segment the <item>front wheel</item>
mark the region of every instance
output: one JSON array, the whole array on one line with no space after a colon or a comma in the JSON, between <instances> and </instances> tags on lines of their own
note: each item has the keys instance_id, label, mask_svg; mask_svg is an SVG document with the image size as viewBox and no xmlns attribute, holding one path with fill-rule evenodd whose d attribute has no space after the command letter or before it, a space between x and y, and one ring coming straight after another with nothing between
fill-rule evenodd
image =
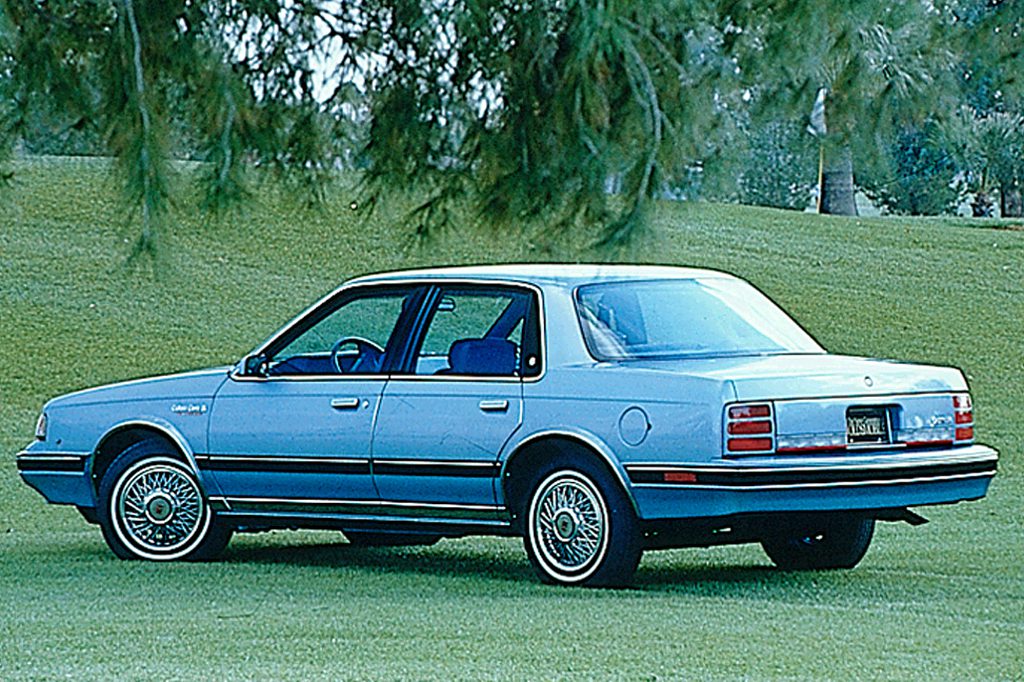
<instances>
[{"instance_id":1,"label":"front wheel","mask_svg":"<svg viewBox=\"0 0 1024 682\"><path fill-rule=\"evenodd\" d=\"M848 514L832 514L810 519L794 520L761 540L763 549L776 566L784 570L841 569L853 568L864 556L870 544L875 524L875 519Z\"/></svg>"},{"instance_id":2,"label":"front wheel","mask_svg":"<svg viewBox=\"0 0 1024 682\"><path fill-rule=\"evenodd\" d=\"M100 484L98 517L106 542L117 556L124 559L142 559L158 561L211 559L220 553L230 540L232 529L215 518L192 471L180 460L166 453L166 448L157 443L143 442L130 447L117 457L104 475Z\"/></svg>"},{"instance_id":3,"label":"front wheel","mask_svg":"<svg viewBox=\"0 0 1024 682\"><path fill-rule=\"evenodd\" d=\"M531 563L543 581L554 584L598 586L621 586L629 583L637 567L641 555L640 536L637 520L628 499L616 482L603 468L586 461L554 461L537 475L526 503L524 543Z\"/></svg>"}]
</instances>

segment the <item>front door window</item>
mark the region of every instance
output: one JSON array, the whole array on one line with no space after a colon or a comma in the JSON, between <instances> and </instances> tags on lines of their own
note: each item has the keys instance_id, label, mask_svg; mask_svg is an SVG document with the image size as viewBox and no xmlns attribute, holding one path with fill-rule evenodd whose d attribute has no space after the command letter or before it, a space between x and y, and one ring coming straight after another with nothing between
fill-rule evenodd
<instances>
[{"instance_id":1,"label":"front door window","mask_svg":"<svg viewBox=\"0 0 1024 682\"><path fill-rule=\"evenodd\" d=\"M395 337L396 326L403 313L412 304L412 292L408 290L393 290L365 294L345 300L332 311L314 322L273 354L268 363L268 376L321 375L371 375L383 373L388 359L389 346Z\"/></svg>"}]
</instances>

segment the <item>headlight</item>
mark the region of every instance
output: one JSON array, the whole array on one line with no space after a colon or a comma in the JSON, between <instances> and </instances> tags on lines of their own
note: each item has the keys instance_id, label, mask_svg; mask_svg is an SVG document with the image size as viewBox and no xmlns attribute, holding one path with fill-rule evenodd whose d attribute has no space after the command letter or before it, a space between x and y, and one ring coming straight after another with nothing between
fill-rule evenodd
<instances>
[{"instance_id":1,"label":"headlight","mask_svg":"<svg viewBox=\"0 0 1024 682\"><path fill-rule=\"evenodd\" d=\"M45 412L42 412L37 421L35 432L36 440L45 441L47 433L47 416Z\"/></svg>"}]
</instances>

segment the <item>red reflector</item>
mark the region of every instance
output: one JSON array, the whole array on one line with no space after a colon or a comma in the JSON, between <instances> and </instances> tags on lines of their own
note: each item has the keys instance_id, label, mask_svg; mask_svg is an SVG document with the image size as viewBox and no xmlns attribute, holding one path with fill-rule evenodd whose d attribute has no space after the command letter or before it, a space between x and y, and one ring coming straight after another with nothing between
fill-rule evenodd
<instances>
[{"instance_id":1,"label":"red reflector","mask_svg":"<svg viewBox=\"0 0 1024 682\"><path fill-rule=\"evenodd\" d=\"M972 440L974 436L973 427L961 427L955 429L955 439L958 441Z\"/></svg>"},{"instance_id":2,"label":"red reflector","mask_svg":"<svg viewBox=\"0 0 1024 682\"><path fill-rule=\"evenodd\" d=\"M769 438L730 438L728 441L728 447L729 451L734 452L767 451L772 449L772 440Z\"/></svg>"},{"instance_id":3,"label":"red reflector","mask_svg":"<svg viewBox=\"0 0 1024 682\"><path fill-rule=\"evenodd\" d=\"M663 476L663 481L671 483L697 483L697 476L695 473L687 472L666 472Z\"/></svg>"},{"instance_id":4,"label":"red reflector","mask_svg":"<svg viewBox=\"0 0 1024 682\"><path fill-rule=\"evenodd\" d=\"M769 405L740 405L729 408L729 419L763 418L769 417L771 413Z\"/></svg>"},{"instance_id":5,"label":"red reflector","mask_svg":"<svg viewBox=\"0 0 1024 682\"><path fill-rule=\"evenodd\" d=\"M771 421L750 421L748 422L737 422L729 423L727 429L729 434L768 434L772 432L772 425Z\"/></svg>"},{"instance_id":6,"label":"red reflector","mask_svg":"<svg viewBox=\"0 0 1024 682\"><path fill-rule=\"evenodd\" d=\"M955 408L964 409L970 409L972 406L970 394L955 394L953 397L953 403Z\"/></svg>"},{"instance_id":7,"label":"red reflector","mask_svg":"<svg viewBox=\"0 0 1024 682\"><path fill-rule=\"evenodd\" d=\"M969 411L965 412L955 412L955 424L967 424L973 422L973 416L972 412Z\"/></svg>"}]
</instances>

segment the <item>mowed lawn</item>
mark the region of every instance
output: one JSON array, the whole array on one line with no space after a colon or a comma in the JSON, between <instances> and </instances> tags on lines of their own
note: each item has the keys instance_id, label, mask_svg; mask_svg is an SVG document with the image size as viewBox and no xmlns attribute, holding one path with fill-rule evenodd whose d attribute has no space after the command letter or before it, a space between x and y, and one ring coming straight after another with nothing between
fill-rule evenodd
<instances>
[{"instance_id":1,"label":"mowed lawn","mask_svg":"<svg viewBox=\"0 0 1024 682\"><path fill-rule=\"evenodd\" d=\"M922 510L932 522L920 528L883 523L865 560L853 571L789 573L774 570L757 546L647 553L632 590L600 591L547 587L536 581L518 540L469 538L416 549L356 549L330 532L284 532L236 537L219 563L163 565L117 561L75 509L48 505L16 476L14 455L30 439L39 407L54 395L115 380L233 362L310 302L347 277L371 271L417 266L528 260L573 260L605 257L522 234L449 235L422 245L406 243L396 207L367 217L350 186L340 182L325 211L307 211L274 186L255 193L247 209L217 222L204 221L190 203L177 207L160 276L122 266L131 232L102 162L48 160L22 164L14 186L0 191L0 622L0 679L714 679L1021 679L1024 674L1024 238L1020 225L953 219L848 219L733 206L661 204L652 234L619 259L710 267L737 273L763 288L832 351L961 366L973 384L978 439L1001 450L1000 471L985 501Z\"/></svg>"}]
</instances>

